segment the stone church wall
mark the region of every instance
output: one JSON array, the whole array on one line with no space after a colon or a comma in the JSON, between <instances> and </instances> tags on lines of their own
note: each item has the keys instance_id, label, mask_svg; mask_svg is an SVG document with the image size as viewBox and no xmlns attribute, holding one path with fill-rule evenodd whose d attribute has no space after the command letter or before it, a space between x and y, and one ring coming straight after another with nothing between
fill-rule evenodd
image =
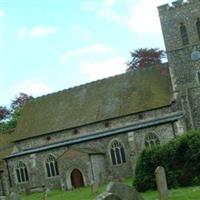
<instances>
[{"instance_id":1,"label":"stone church wall","mask_svg":"<svg viewBox=\"0 0 200 200\"><path fill-rule=\"evenodd\" d=\"M128 177L133 176L133 171L134 161L138 155L144 147L145 139L145 135L148 133L153 133L157 135L161 143L165 143L174 137L173 131L173 127L171 123L167 124L164 124L157 126L143 129L128 133L122 133L118 135L107 137L97 140L90 141L66 147L59 148L51 150L23 156L12 159L8 161L10 174L11 175L12 185L20 190L24 190L25 187L32 188L39 187L45 185L50 188L58 188L71 189L70 176L73 169L76 168L82 172L85 185L89 185L93 183L94 177L93 170L95 166L92 166L91 157L95 155L95 151L99 148L101 156L100 162L104 156L105 162L103 165L106 167L102 170L103 175L108 179L123 177ZM111 161L110 152L110 146L113 140L117 140L123 144L125 150L126 158L126 162L118 165L113 165ZM59 176L50 178L48 178L45 166L45 161L50 154L54 155L58 162ZM16 165L19 161L23 161L27 166L28 171L30 179L27 183L17 183L16 174ZM94 152L87 152L91 151L93 148Z\"/></svg>"}]
</instances>

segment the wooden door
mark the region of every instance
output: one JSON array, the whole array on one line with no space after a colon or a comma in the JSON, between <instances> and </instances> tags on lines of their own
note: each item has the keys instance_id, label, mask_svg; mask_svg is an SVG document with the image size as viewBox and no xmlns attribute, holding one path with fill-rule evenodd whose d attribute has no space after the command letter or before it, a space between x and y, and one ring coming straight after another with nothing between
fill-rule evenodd
<instances>
[{"instance_id":1,"label":"wooden door","mask_svg":"<svg viewBox=\"0 0 200 200\"><path fill-rule=\"evenodd\" d=\"M84 186L83 177L81 172L79 171L81 170L75 169L74 169L71 174L71 182L73 187L76 188Z\"/></svg>"}]
</instances>

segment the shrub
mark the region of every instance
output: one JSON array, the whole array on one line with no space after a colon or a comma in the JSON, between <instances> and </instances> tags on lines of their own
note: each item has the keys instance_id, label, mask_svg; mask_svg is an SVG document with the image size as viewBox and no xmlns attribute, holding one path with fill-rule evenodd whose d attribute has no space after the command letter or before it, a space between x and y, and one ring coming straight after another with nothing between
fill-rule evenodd
<instances>
[{"instance_id":1,"label":"shrub","mask_svg":"<svg viewBox=\"0 0 200 200\"><path fill-rule=\"evenodd\" d=\"M136 188L140 191L145 191L151 189L155 189L156 187L155 177L154 173L157 166L163 166L166 171L167 180L169 188L179 187L180 186L184 186L199 185L200 183L200 131L190 131L185 134L172 140L168 143L164 145L155 147L152 149L145 148L137 160L134 184Z\"/></svg>"}]
</instances>

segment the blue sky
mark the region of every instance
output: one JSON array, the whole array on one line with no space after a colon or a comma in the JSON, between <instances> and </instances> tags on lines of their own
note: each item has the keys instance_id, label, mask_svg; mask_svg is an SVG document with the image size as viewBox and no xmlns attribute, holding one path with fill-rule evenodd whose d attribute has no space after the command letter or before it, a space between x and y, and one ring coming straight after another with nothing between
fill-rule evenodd
<instances>
[{"instance_id":1,"label":"blue sky","mask_svg":"<svg viewBox=\"0 0 200 200\"><path fill-rule=\"evenodd\" d=\"M164 45L162 36L156 7L172 1L169 0L53 0L0 0L0 101L0 105L5 105L9 104L11 99L20 92L24 92L30 95L37 96L53 92L124 72L126 68L125 63L130 57L129 52L135 49L143 47L157 47L163 49Z\"/></svg>"}]
</instances>

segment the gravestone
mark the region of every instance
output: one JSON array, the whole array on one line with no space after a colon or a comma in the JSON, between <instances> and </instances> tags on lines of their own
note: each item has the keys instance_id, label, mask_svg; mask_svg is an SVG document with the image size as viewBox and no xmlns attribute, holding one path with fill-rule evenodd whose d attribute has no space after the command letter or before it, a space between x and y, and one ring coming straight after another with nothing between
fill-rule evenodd
<instances>
[{"instance_id":1,"label":"gravestone","mask_svg":"<svg viewBox=\"0 0 200 200\"><path fill-rule=\"evenodd\" d=\"M6 200L7 199L6 196L0 196L0 200Z\"/></svg>"},{"instance_id":2,"label":"gravestone","mask_svg":"<svg viewBox=\"0 0 200 200\"><path fill-rule=\"evenodd\" d=\"M20 200L20 198L19 194L13 191L13 193L12 191L9 195L9 198L7 199L12 200Z\"/></svg>"},{"instance_id":3,"label":"gravestone","mask_svg":"<svg viewBox=\"0 0 200 200\"><path fill-rule=\"evenodd\" d=\"M43 200L47 200L47 198L51 191L49 188L46 188L43 194Z\"/></svg>"},{"instance_id":4,"label":"gravestone","mask_svg":"<svg viewBox=\"0 0 200 200\"><path fill-rule=\"evenodd\" d=\"M93 194L97 193L98 192L99 184L98 182L93 182L91 186L91 190Z\"/></svg>"},{"instance_id":5,"label":"gravestone","mask_svg":"<svg viewBox=\"0 0 200 200\"><path fill-rule=\"evenodd\" d=\"M98 200L123 200L121 198L114 194L107 192L105 192L101 194L95 199Z\"/></svg>"},{"instance_id":6,"label":"gravestone","mask_svg":"<svg viewBox=\"0 0 200 200\"><path fill-rule=\"evenodd\" d=\"M159 194L159 198L160 200L164 200L168 198L168 190L166 177L165 170L162 166L158 166L155 171L156 181L157 187Z\"/></svg>"},{"instance_id":7,"label":"gravestone","mask_svg":"<svg viewBox=\"0 0 200 200\"><path fill-rule=\"evenodd\" d=\"M140 195L134 187L126 185L121 183L116 183L113 182L109 183L106 189L106 192L101 195L108 194L112 194L119 198L119 200L143 200L142 196ZM98 198L97 196L96 200L100 200L98 195Z\"/></svg>"}]
</instances>

